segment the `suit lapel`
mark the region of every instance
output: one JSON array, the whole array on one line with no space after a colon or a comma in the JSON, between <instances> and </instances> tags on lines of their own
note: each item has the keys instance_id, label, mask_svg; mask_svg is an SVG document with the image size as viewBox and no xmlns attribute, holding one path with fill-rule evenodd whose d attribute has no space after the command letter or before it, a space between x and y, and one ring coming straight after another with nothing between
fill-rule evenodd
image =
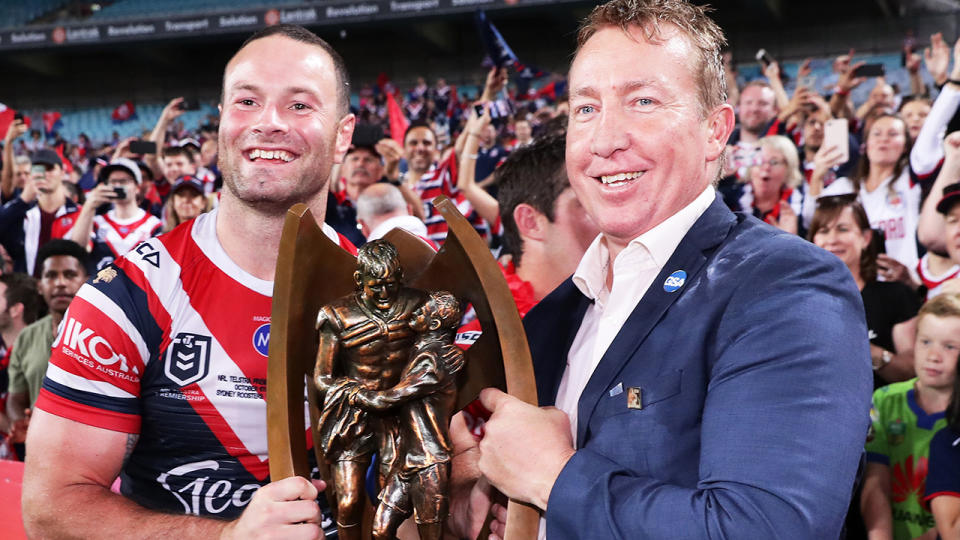
<instances>
[{"instance_id":1,"label":"suit lapel","mask_svg":"<svg viewBox=\"0 0 960 540\"><path fill-rule=\"evenodd\" d=\"M572 279L567 279L557 290L542 301L524 319L528 336L536 335L535 341L530 342L536 379L538 398L541 406L554 405L558 387L567 363L567 355L578 330L584 314L591 302L573 284ZM547 313L550 324L549 328L532 328L541 313Z\"/></svg>"},{"instance_id":2,"label":"suit lapel","mask_svg":"<svg viewBox=\"0 0 960 540\"><path fill-rule=\"evenodd\" d=\"M717 246L729 233L737 218L726 207L718 195L715 200L694 224L681 241L661 272L654 280L602 357L587 384L578 403L577 440L578 446L584 443L589 418L599 401L622 368L628 362L672 304L686 292L702 269L708 258L706 252ZM666 278L681 270L687 274L681 287L671 292L667 290ZM642 359L646 363L641 369L653 377L659 370L660 358Z\"/></svg>"}]
</instances>

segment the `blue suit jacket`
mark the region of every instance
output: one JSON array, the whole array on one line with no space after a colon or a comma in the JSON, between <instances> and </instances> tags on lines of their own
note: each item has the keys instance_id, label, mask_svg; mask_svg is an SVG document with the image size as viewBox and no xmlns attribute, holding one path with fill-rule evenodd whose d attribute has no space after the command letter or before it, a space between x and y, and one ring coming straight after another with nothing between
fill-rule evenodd
<instances>
[{"instance_id":1,"label":"blue suit jacket","mask_svg":"<svg viewBox=\"0 0 960 540\"><path fill-rule=\"evenodd\" d=\"M578 405L578 450L561 472L550 494L546 516L549 539L584 538L766 538L826 539L839 537L868 428L872 385L868 338L861 298L848 269L835 257L796 236L783 233L752 218L730 212L718 197L689 231L603 356L584 390ZM589 302L569 279L525 316L542 405L553 405L569 350ZM688 278L676 292L665 291L664 281L677 270L684 270ZM629 388L640 388L641 409L627 407Z\"/></svg>"}]
</instances>

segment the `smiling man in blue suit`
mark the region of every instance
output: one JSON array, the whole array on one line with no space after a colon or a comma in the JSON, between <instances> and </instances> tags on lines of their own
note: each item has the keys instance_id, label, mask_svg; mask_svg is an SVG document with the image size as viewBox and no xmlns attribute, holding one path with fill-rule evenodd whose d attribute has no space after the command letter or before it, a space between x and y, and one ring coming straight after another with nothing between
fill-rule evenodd
<instances>
[{"instance_id":1,"label":"smiling man in blue suit","mask_svg":"<svg viewBox=\"0 0 960 540\"><path fill-rule=\"evenodd\" d=\"M735 114L728 104L719 50L726 40L702 9L681 0L616 0L595 9L580 32L580 45L571 67L567 165L571 185L602 233L585 254L575 274L536 307L525 319L534 359L539 396L544 409L531 406L488 388L480 397L493 414L480 445L480 471L505 494L543 508L548 538L838 538L847 509L867 431L872 380L861 296L841 261L801 239L729 211L713 190Z\"/></svg>"}]
</instances>

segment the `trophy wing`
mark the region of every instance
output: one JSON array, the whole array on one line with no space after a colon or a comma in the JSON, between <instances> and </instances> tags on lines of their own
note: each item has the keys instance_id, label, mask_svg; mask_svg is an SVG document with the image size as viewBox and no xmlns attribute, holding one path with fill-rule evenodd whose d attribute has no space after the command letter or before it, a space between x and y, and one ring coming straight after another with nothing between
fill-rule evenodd
<instances>
[{"instance_id":1,"label":"trophy wing","mask_svg":"<svg viewBox=\"0 0 960 540\"><path fill-rule=\"evenodd\" d=\"M457 408L462 408L474 400L483 388L495 387L536 406L537 398L532 362L524 330L515 303L501 271L486 244L448 198L441 196L434 199L434 205L446 220L449 230L445 243L419 275L411 281L413 286L425 290L448 290L460 299L472 304L484 333L466 352L466 365L459 380Z\"/></svg>"},{"instance_id":2,"label":"trophy wing","mask_svg":"<svg viewBox=\"0 0 960 540\"><path fill-rule=\"evenodd\" d=\"M295 475L310 477L306 452L306 431L303 400L305 379L310 402L316 404L318 397L310 377L317 352L316 316L321 306L347 294L354 289L352 276L356 266L356 259L324 234L305 204L297 204L288 211L282 234L273 291L267 386L267 419L269 463L271 479L276 480ZM311 409L311 423L316 426L316 407Z\"/></svg>"}]
</instances>

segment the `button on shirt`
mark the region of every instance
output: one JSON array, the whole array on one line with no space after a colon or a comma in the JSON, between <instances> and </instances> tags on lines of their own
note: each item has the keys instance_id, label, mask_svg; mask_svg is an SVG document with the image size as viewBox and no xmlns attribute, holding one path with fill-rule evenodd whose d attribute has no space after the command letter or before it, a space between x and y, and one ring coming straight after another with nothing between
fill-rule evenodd
<instances>
[{"instance_id":1,"label":"button on shirt","mask_svg":"<svg viewBox=\"0 0 960 540\"><path fill-rule=\"evenodd\" d=\"M698 197L671 217L631 241L617 256L613 263L613 288L607 288L606 279L609 262L609 251L601 234L586 251L573 277L574 285L593 302L587 309L580 327L568 353L567 364L558 389L556 406L569 416L575 447L579 446L576 440L577 428L577 411L579 399L593 372L610 345L653 281L663 269L684 236L715 199L715 189L709 185Z\"/></svg>"}]
</instances>

